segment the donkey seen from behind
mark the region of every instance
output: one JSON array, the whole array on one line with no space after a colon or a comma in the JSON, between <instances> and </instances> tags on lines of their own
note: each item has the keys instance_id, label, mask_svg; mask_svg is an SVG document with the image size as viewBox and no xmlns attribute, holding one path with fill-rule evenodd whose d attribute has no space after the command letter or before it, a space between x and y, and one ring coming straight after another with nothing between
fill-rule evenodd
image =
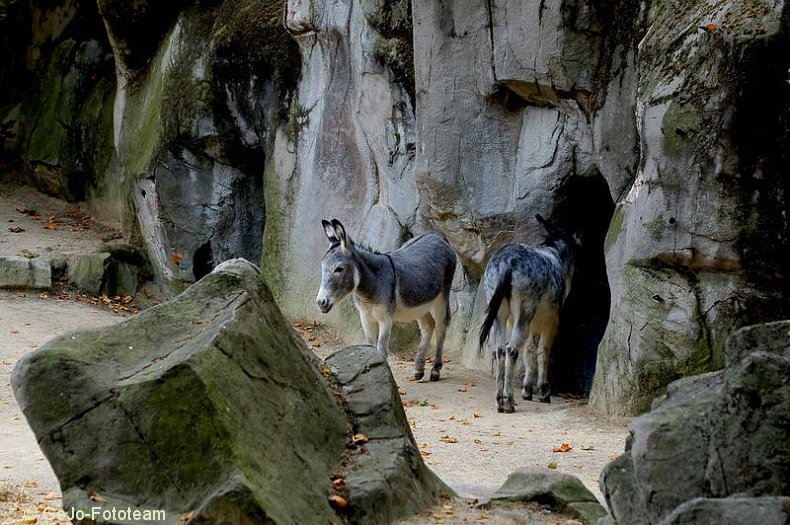
<instances>
[{"instance_id":1,"label":"donkey seen from behind","mask_svg":"<svg viewBox=\"0 0 790 525\"><path fill-rule=\"evenodd\" d=\"M514 413L513 374L520 350L526 345L526 352L524 356L525 372L522 395L525 400L532 400L537 375L537 395L541 402L550 402L550 388L548 374L550 353L559 327L560 308L569 294L574 267L574 254L579 248L578 238L566 235L551 225L539 214L535 218L547 229L548 236L544 245L537 247L521 244L508 244L497 250L487 264L484 274L484 284L488 303L485 319L481 327L479 341L481 351L493 327L494 335L492 358L496 372L496 403L499 412Z\"/></svg>"},{"instance_id":2,"label":"donkey seen from behind","mask_svg":"<svg viewBox=\"0 0 790 525\"><path fill-rule=\"evenodd\" d=\"M419 381L424 375L426 354L432 335L436 331L436 353L430 376L431 381L439 380L442 363L442 350L450 317L449 294L456 266L456 255L448 243L436 234L424 234L411 239L397 250L382 254L361 247L352 242L342 224L337 219L330 221L323 220L322 224L330 245L321 263L321 286L316 300L321 311L327 314L333 306L351 292L358 311L367 342L374 346L387 357L391 332L394 322L402 323L418 320L421 338L415 361L415 376Z\"/></svg>"}]
</instances>

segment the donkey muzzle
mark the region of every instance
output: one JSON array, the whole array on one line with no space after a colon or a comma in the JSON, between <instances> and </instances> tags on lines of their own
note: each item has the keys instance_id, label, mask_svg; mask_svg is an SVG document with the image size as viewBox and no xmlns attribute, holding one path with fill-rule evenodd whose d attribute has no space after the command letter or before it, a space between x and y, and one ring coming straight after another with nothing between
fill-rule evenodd
<instances>
[{"instance_id":1,"label":"donkey muzzle","mask_svg":"<svg viewBox=\"0 0 790 525\"><path fill-rule=\"evenodd\" d=\"M333 302L328 298L325 297L323 298L320 297L316 299L318 306L322 313L327 313L331 310L333 306Z\"/></svg>"}]
</instances>

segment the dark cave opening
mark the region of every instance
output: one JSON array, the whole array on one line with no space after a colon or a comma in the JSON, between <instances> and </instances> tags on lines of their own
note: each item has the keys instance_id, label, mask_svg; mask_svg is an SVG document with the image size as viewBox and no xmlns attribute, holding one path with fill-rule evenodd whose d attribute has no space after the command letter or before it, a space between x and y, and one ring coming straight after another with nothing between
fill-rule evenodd
<instances>
[{"instance_id":1,"label":"dark cave opening","mask_svg":"<svg viewBox=\"0 0 790 525\"><path fill-rule=\"evenodd\" d=\"M550 373L552 392L556 394L585 395L590 391L595 370L598 346L603 337L609 319L610 303L610 292L604 255L604 241L615 207L604 178L599 174L588 177L571 177L560 191L560 199L551 219L570 233L580 234L582 241L582 246L575 260L575 270L570 293L562 309L559 333L552 352Z\"/></svg>"},{"instance_id":2,"label":"dark cave opening","mask_svg":"<svg viewBox=\"0 0 790 525\"><path fill-rule=\"evenodd\" d=\"M193 256L193 274L195 281L197 281L212 271L214 267L214 258L210 240L196 250Z\"/></svg>"}]
</instances>

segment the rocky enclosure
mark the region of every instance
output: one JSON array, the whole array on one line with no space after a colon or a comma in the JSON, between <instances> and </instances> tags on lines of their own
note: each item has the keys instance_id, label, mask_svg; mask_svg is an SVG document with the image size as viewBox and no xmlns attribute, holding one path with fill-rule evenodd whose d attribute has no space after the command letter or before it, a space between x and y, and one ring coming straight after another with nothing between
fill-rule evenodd
<instances>
[{"instance_id":1,"label":"rocky enclosure","mask_svg":"<svg viewBox=\"0 0 790 525\"><path fill-rule=\"evenodd\" d=\"M595 367L591 403L610 414L642 413L673 379L723 367L726 335L739 326L788 316L787 194L788 190L788 24L790 9L783 1L549 0L543 2L394 0L231 0L193 3L41 1L0 2L0 33L9 53L0 66L0 111L3 163L46 190L77 199L88 198L94 209L124 217L135 233L130 240L145 250L158 280L174 292L211 271L220 261L241 256L261 263L264 276L286 314L314 316L320 258L326 247L319 219L339 217L358 240L384 251L425 230L441 231L450 241L463 265L454 285L448 353L480 367L474 336L484 307L479 278L488 256L505 241L540 241L535 212L583 235L584 244L555 355L554 383L588 387ZM334 324L359 330L349 303L330 318Z\"/></svg>"}]
</instances>

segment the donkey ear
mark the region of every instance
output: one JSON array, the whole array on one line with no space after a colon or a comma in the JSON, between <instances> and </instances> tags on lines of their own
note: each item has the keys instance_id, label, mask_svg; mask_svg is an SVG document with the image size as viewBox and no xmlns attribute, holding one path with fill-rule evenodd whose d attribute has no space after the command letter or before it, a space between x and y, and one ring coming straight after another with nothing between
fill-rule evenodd
<instances>
[{"instance_id":1,"label":"donkey ear","mask_svg":"<svg viewBox=\"0 0 790 525\"><path fill-rule=\"evenodd\" d=\"M344 227L340 221L336 219L332 219L332 225L337 236L340 242L342 251L347 254L351 251L351 241L348 236Z\"/></svg>"},{"instance_id":2,"label":"donkey ear","mask_svg":"<svg viewBox=\"0 0 790 525\"><path fill-rule=\"evenodd\" d=\"M326 220L322 220L321 222L328 240L333 244L340 243L340 240L337 235L333 224Z\"/></svg>"}]
</instances>

